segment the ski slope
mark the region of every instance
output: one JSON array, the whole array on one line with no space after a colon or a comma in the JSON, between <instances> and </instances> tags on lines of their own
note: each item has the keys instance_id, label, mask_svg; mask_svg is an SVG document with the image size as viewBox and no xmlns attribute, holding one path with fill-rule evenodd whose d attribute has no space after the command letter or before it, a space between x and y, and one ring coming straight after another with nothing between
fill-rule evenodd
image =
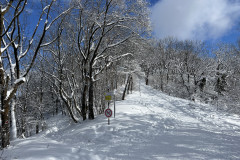
<instances>
[{"instance_id":1,"label":"ski slope","mask_svg":"<svg viewBox=\"0 0 240 160\"><path fill-rule=\"evenodd\" d=\"M116 118L111 118L111 124L107 126L107 118L103 115L96 116L96 120L90 120L77 124L72 123L67 117L60 115L49 120L48 123L49 128L44 132L24 140L19 139L11 143L10 147L2 153L0 152L1 159L34 160L147 160L170 159L168 160L179 159L189 160L198 159L216 159L229 160L240 159L240 116L217 111L213 108L207 105L195 103L166 95L148 86L145 86L143 82L139 82L140 87L131 94L127 96L125 100L116 102Z\"/></svg>"}]
</instances>

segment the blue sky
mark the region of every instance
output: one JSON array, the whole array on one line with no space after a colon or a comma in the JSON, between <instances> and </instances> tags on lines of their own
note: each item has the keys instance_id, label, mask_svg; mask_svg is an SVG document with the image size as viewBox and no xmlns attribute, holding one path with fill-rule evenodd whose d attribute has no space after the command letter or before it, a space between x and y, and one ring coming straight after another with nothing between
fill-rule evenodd
<instances>
[{"instance_id":1,"label":"blue sky","mask_svg":"<svg viewBox=\"0 0 240 160\"><path fill-rule=\"evenodd\" d=\"M168 36L172 36L177 38L181 40L189 39L200 40L210 42L216 42L223 41L229 43L234 43L240 36L240 0L149 0L151 4L151 19L153 27L154 36L158 38L163 38Z\"/></svg>"},{"instance_id":2,"label":"blue sky","mask_svg":"<svg viewBox=\"0 0 240 160\"><path fill-rule=\"evenodd\" d=\"M147 0L150 2L151 18L153 29L153 35L157 38L163 38L169 36L175 37L181 40L189 39L196 40L200 40L205 41L209 43L216 43L220 41L231 43L235 43L240 37L240 0ZM30 13L34 10L32 8L28 8ZM39 0L33 0L35 2ZM36 19L32 20L36 22Z\"/></svg>"}]
</instances>

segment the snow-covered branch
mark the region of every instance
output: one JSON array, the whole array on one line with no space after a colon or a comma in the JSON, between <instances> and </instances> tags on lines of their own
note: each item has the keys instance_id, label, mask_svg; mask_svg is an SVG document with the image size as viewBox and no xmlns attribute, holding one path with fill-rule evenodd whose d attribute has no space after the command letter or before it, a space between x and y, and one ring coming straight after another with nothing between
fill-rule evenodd
<instances>
[{"instance_id":1,"label":"snow-covered branch","mask_svg":"<svg viewBox=\"0 0 240 160\"><path fill-rule=\"evenodd\" d=\"M72 6L71 8L70 8L66 10L60 14L55 18L53 19L51 23L49 23L49 25L44 29L47 30L51 27L54 22L64 15L65 15L70 12L73 8Z\"/></svg>"},{"instance_id":2,"label":"snow-covered branch","mask_svg":"<svg viewBox=\"0 0 240 160\"><path fill-rule=\"evenodd\" d=\"M26 81L25 77L20 77L20 78L15 80L12 87L11 88L7 90L6 95L4 100L8 103L14 95L16 92L18 88L18 86L19 86Z\"/></svg>"},{"instance_id":3,"label":"snow-covered branch","mask_svg":"<svg viewBox=\"0 0 240 160\"><path fill-rule=\"evenodd\" d=\"M17 5L16 6L14 16L11 20L9 24L6 28L5 31L1 34L2 38L9 30L17 17L19 17L19 16L24 10L27 3L27 0L24 0L24 2L22 8L21 7L20 11L18 11L20 6L23 1L19 1ZM13 2L13 0L10 0L7 6L4 10L5 11L0 13L2 16L7 13L10 8Z\"/></svg>"}]
</instances>

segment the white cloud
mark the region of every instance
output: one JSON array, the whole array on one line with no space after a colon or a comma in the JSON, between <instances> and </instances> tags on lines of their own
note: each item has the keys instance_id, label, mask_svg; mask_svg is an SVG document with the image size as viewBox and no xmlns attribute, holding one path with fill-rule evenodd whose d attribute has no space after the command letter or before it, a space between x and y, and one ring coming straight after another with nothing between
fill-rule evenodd
<instances>
[{"instance_id":1,"label":"white cloud","mask_svg":"<svg viewBox=\"0 0 240 160\"><path fill-rule=\"evenodd\" d=\"M240 17L240 0L161 0L151 8L152 12L152 16L151 17L153 25L154 31L157 37L162 38L168 36L172 36L176 37L180 39L198 39L202 40L209 39L215 39L219 38L225 34L233 28L236 24Z\"/></svg>"}]
</instances>

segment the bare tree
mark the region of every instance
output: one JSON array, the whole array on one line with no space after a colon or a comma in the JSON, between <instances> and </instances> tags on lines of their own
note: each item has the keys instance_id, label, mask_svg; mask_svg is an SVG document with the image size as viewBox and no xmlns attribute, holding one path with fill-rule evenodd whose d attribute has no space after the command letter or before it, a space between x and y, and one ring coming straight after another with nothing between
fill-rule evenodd
<instances>
[{"instance_id":1,"label":"bare tree","mask_svg":"<svg viewBox=\"0 0 240 160\"><path fill-rule=\"evenodd\" d=\"M82 82L83 87L82 92L82 98L81 103L82 107L82 115L84 120L86 119L87 101L88 98L88 109L89 113L88 118L90 119L94 119L94 83L97 81L100 74L115 61L127 54L120 55L115 52L110 51L114 48L122 44L134 36L141 34L145 34L147 28L149 24L147 8L145 1L136 1L134 0L129 2L114 0L99 0L95 1L91 0L87 0L81 1L76 0L72 2L77 8L75 15L77 20L73 22L73 24L77 23L77 27L73 25L71 30L77 33L77 37L75 36L73 37L77 39L72 40L75 44L76 49L75 52L78 53L78 62L81 67L82 71ZM128 2L128 5L124 4ZM78 28L76 30L73 28Z\"/></svg>"},{"instance_id":2,"label":"bare tree","mask_svg":"<svg viewBox=\"0 0 240 160\"><path fill-rule=\"evenodd\" d=\"M31 27L29 28L33 28L32 34L25 32L23 20L22 16L26 13L26 6L28 2L27 0L22 0L18 1L8 0L5 5L0 5L0 67L0 74L1 108L2 142L2 147L5 148L9 143L10 131L9 118L10 104L17 91L19 86L24 83L26 77L30 71L34 63L40 48L50 44L52 41L44 43L44 38L47 32L52 25L60 16L65 14L67 11L63 12L55 18L50 18L50 11L54 3L54 0L48 3L42 3L42 9L40 15L39 15L37 24L34 26L30 23ZM14 112L14 105L12 108L12 112ZM14 114L12 114L12 119L14 119Z\"/></svg>"}]
</instances>

